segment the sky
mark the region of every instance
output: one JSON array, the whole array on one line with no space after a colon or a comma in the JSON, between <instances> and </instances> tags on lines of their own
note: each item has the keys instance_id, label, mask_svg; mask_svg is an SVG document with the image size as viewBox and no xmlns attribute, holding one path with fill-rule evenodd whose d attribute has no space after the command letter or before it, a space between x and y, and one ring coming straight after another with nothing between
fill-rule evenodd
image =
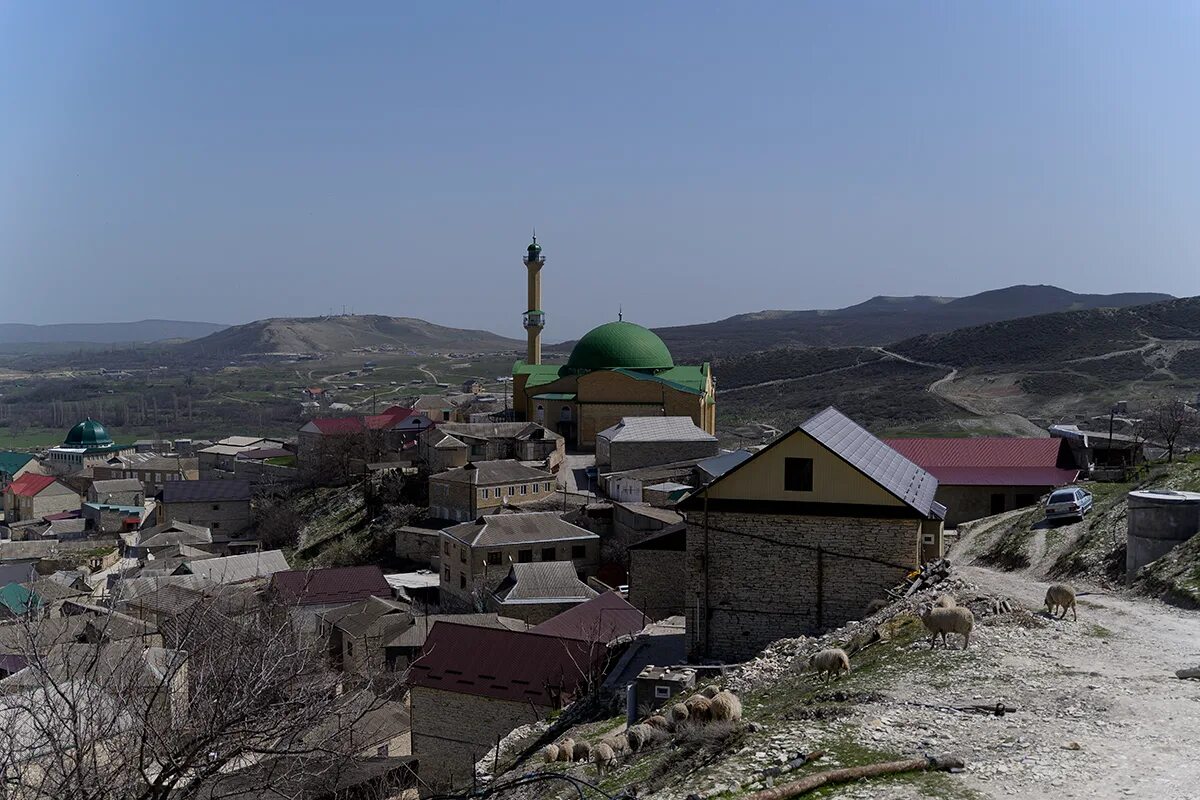
<instances>
[{"instance_id":1,"label":"sky","mask_svg":"<svg viewBox=\"0 0 1200 800\"><path fill-rule=\"evenodd\" d=\"M346 310L413 317L520 337L525 298L524 249L535 226L547 259L543 280L548 342L571 338L615 316L654 326L706 321L750 311L841 307L878 295L962 295L1019 283L1047 283L1082 292L1151 291L1200 295L1200 71L1195 64L1200 5L1191 2L819 3L562 3L50 2L0 4L0 321L39 323L174 318L227 323Z\"/></svg>"}]
</instances>

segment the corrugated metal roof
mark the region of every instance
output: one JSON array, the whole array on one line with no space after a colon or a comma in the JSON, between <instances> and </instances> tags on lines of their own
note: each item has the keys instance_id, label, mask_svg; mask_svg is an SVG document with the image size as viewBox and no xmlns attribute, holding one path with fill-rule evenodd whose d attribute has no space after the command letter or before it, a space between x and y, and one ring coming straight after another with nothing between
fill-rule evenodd
<instances>
[{"instance_id":1,"label":"corrugated metal roof","mask_svg":"<svg viewBox=\"0 0 1200 800\"><path fill-rule=\"evenodd\" d=\"M102 496L107 494L122 492L135 492L144 490L142 482L134 478L123 478L119 479L97 480L93 482L92 487L98 496Z\"/></svg>"},{"instance_id":2,"label":"corrugated metal roof","mask_svg":"<svg viewBox=\"0 0 1200 800\"><path fill-rule=\"evenodd\" d=\"M487 485L554 480L552 473L526 466L517 460L506 459L474 462L462 467L445 471L432 476L430 480L436 480L468 483L472 485Z\"/></svg>"},{"instance_id":3,"label":"corrugated metal roof","mask_svg":"<svg viewBox=\"0 0 1200 800\"><path fill-rule=\"evenodd\" d=\"M834 408L830 406L801 425L803 431L924 516L936 515L934 499L938 483L934 477Z\"/></svg>"},{"instance_id":4,"label":"corrugated metal roof","mask_svg":"<svg viewBox=\"0 0 1200 800\"><path fill-rule=\"evenodd\" d=\"M26 473L9 484L5 491L17 496L34 497L56 482L55 477L40 475L32 473Z\"/></svg>"},{"instance_id":5,"label":"corrugated metal roof","mask_svg":"<svg viewBox=\"0 0 1200 800\"><path fill-rule=\"evenodd\" d=\"M271 580L271 589L276 598L284 604L307 605L330 604L348 604L369 596L392 597L392 592L380 568L374 565L350 567L337 567L308 570L290 570L273 573Z\"/></svg>"},{"instance_id":6,"label":"corrugated metal roof","mask_svg":"<svg viewBox=\"0 0 1200 800\"><path fill-rule=\"evenodd\" d=\"M437 622L442 620L457 624L505 630L526 631L529 626L522 620L500 616L495 613L469 613L460 614L413 615L411 625L383 640L382 645L386 647L403 647L418 648L423 646L430 631Z\"/></svg>"},{"instance_id":7,"label":"corrugated metal roof","mask_svg":"<svg viewBox=\"0 0 1200 800\"><path fill-rule=\"evenodd\" d=\"M579 579L572 561L542 561L512 564L508 577L495 590L495 597L502 604L518 602L582 602L597 596L597 592Z\"/></svg>"},{"instance_id":8,"label":"corrugated metal roof","mask_svg":"<svg viewBox=\"0 0 1200 800\"><path fill-rule=\"evenodd\" d=\"M923 468L938 466L961 467L1058 467L1062 440L1055 438L983 437L964 438L890 438L883 441L889 446Z\"/></svg>"},{"instance_id":9,"label":"corrugated metal roof","mask_svg":"<svg viewBox=\"0 0 1200 800\"><path fill-rule=\"evenodd\" d=\"M691 417L675 416L667 417L625 417L617 424L600 432L597 436L613 442L674 442L693 441L716 442L717 438L695 425Z\"/></svg>"},{"instance_id":10,"label":"corrugated metal roof","mask_svg":"<svg viewBox=\"0 0 1200 800\"><path fill-rule=\"evenodd\" d=\"M609 591L565 611L530 629L534 632L606 644L621 636L640 632L647 622L644 614L615 592Z\"/></svg>"},{"instance_id":11,"label":"corrugated metal roof","mask_svg":"<svg viewBox=\"0 0 1200 800\"><path fill-rule=\"evenodd\" d=\"M411 666L409 676L410 685L547 707L554 707L579 694L586 684L587 675L607 654L607 648L594 646L588 642L534 633L462 625L439 620L431 629L420 656Z\"/></svg>"},{"instance_id":12,"label":"corrugated metal roof","mask_svg":"<svg viewBox=\"0 0 1200 800\"><path fill-rule=\"evenodd\" d=\"M444 529L445 533L470 546L482 546L589 539L599 539L598 535L564 520L559 512L552 511L489 515L472 522L462 523Z\"/></svg>"},{"instance_id":13,"label":"corrugated metal roof","mask_svg":"<svg viewBox=\"0 0 1200 800\"><path fill-rule=\"evenodd\" d=\"M931 467L927 470L938 480L939 485L980 486L1051 487L1064 485L1074 482L1078 477L1079 471L1052 467Z\"/></svg>"},{"instance_id":14,"label":"corrugated metal roof","mask_svg":"<svg viewBox=\"0 0 1200 800\"><path fill-rule=\"evenodd\" d=\"M258 578L268 577L276 573L288 570L289 566L281 550L265 551L192 561L187 562L187 568L193 574L203 576L215 583L224 584L237 583Z\"/></svg>"}]
</instances>

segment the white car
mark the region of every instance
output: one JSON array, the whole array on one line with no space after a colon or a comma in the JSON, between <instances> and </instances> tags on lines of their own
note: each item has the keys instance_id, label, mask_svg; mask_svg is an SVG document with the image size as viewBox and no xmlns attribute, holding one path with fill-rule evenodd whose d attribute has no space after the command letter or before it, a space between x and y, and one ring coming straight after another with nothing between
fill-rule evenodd
<instances>
[{"instance_id":1,"label":"white car","mask_svg":"<svg viewBox=\"0 0 1200 800\"><path fill-rule=\"evenodd\" d=\"M1077 518L1081 520L1093 509L1093 498L1090 492L1077 487L1067 487L1052 492L1047 501L1045 512L1045 518L1049 520L1069 518Z\"/></svg>"}]
</instances>

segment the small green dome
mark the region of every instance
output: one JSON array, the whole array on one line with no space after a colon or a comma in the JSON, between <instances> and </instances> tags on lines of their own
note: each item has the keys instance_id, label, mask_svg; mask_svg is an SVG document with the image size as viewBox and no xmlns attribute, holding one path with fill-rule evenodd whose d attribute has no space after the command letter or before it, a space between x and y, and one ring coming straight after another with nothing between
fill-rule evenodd
<instances>
[{"instance_id":1,"label":"small green dome","mask_svg":"<svg viewBox=\"0 0 1200 800\"><path fill-rule=\"evenodd\" d=\"M88 418L73 427L69 432L63 444L67 447L81 447L85 448L100 447L106 447L112 445L113 441L102 424L89 418Z\"/></svg>"},{"instance_id":2,"label":"small green dome","mask_svg":"<svg viewBox=\"0 0 1200 800\"><path fill-rule=\"evenodd\" d=\"M530 253L539 253L542 248L535 240L528 246L527 251Z\"/></svg>"},{"instance_id":3,"label":"small green dome","mask_svg":"<svg viewBox=\"0 0 1200 800\"><path fill-rule=\"evenodd\" d=\"M626 321L618 321L604 324L588 332L576 343L567 363L568 368L584 370L612 369L619 368L648 371L669 369L674 367L673 357L660 337L647 328Z\"/></svg>"}]
</instances>

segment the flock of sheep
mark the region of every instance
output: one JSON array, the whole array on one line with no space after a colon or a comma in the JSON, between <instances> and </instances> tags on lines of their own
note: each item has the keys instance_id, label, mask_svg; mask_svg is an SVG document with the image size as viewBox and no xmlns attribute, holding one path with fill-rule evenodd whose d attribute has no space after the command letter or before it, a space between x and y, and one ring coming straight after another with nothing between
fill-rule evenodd
<instances>
[{"instance_id":1,"label":"flock of sheep","mask_svg":"<svg viewBox=\"0 0 1200 800\"><path fill-rule=\"evenodd\" d=\"M594 762L601 773L618 759L640 751L649 746L666 740L684 724L706 724L712 722L736 722L742 718L742 706L738 697L730 691L708 686L680 703L673 704L664 714L655 714L619 733L609 735L593 745L586 741L567 738L543 748L545 762ZM963 636L963 650L967 648L974 625L974 616L969 608L959 606L951 595L942 595L934 603L921 605L919 617L930 635L931 650L940 635L944 647L948 647L947 634L954 633ZM826 648L809 658L809 668L826 680L839 678L843 673L850 674L851 668L849 655L842 648ZM1063 620L1068 610L1077 618L1075 589L1065 584L1053 584L1046 592L1045 605L1052 617L1060 609Z\"/></svg>"}]
</instances>

